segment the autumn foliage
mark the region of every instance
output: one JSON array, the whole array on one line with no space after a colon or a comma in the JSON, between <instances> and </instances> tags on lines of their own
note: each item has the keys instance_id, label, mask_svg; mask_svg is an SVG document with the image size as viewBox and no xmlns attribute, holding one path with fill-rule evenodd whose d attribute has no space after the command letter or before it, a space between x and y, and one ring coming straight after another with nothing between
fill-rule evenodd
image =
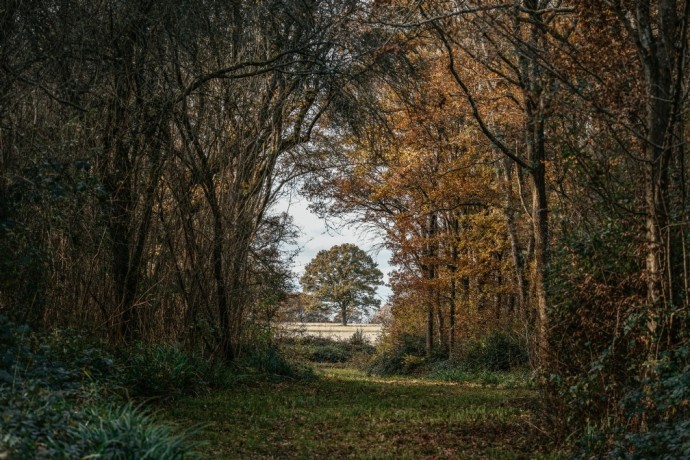
<instances>
[{"instance_id":1,"label":"autumn foliage","mask_svg":"<svg viewBox=\"0 0 690 460\"><path fill-rule=\"evenodd\" d=\"M670 410L672 395L687 395L680 373L687 368L688 264L686 161L688 18L688 1L598 2L524 0L520 2L396 3L396 8L379 10L382 23L398 25L403 45L386 49L410 63L408 78L415 83L403 87L385 81L374 88L371 95L386 117L363 136L351 136L336 154L344 168L331 169L309 184L319 210L383 230L396 270L391 278L393 322L387 345L419 353L422 346L409 346L411 336L425 341L426 359L452 356L465 342L499 329L521 337L530 350L530 360L551 396L549 404L558 406L568 417L554 419L554 432L581 440L580 448L599 456L603 451L644 456L657 451L681 452L685 441L665 445L663 440L673 438L673 427L687 419L687 410ZM672 385L677 393L653 394L664 385Z\"/></svg>"}]
</instances>

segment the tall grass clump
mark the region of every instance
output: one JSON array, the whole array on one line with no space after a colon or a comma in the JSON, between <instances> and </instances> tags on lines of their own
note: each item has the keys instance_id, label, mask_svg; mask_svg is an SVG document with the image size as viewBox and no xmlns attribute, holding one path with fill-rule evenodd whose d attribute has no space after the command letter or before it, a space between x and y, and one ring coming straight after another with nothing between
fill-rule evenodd
<instances>
[{"instance_id":1,"label":"tall grass clump","mask_svg":"<svg viewBox=\"0 0 690 460\"><path fill-rule=\"evenodd\" d=\"M75 426L70 428L60 440L49 440L47 450L56 458L72 459L79 458L126 459L145 459L156 460L161 459L179 460L200 457L189 449L195 445L190 439L191 433L177 434L170 428L160 424L145 410L135 408L130 404L117 407L102 407L86 409L85 419Z\"/></svg>"}]
</instances>

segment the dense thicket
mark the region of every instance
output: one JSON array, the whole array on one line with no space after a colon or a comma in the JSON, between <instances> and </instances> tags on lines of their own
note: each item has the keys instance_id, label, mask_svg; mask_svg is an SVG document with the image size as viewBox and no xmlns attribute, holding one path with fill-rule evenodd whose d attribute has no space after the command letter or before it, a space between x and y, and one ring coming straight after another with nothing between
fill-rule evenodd
<instances>
[{"instance_id":1,"label":"dense thicket","mask_svg":"<svg viewBox=\"0 0 690 460\"><path fill-rule=\"evenodd\" d=\"M294 235L289 219L269 212L283 185L295 175L293 155L309 156L309 142L329 107L347 107L348 95L341 90L368 65L367 47L376 47L378 38L361 24L361 5L357 2L262 2L40 1L4 3L0 13L0 159L0 309L19 321L39 326L86 325L114 341L128 344L141 339L178 340L231 360L238 353L246 321L272 302L291 282L283 244Z\"/></svg>"}]
</instances>

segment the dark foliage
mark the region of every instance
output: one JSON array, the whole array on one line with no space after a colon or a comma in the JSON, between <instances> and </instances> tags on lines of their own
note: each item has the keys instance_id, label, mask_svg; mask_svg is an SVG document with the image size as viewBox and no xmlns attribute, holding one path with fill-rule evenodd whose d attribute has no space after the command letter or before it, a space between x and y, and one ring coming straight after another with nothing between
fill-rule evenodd
<instances>
[{"instance_id":1,"label":"dark foliage","mask_svg":"<svg viewBox=\"0 0 690 460\"><path fill-rule=\"evenodd\" d=\"M129 404L123 405L121 396L125 394L120 377L123 366L97 342L90 341L73 332L57 332L47 336L31 332L28 327L19 326L0 315L0 405L2 412L0 419L0 453L13 458L65 459L90 457L107 458L182 458L191 454L186 436L173 433L170 429L158 424L150 414Z\"/></svg>"},{"instance_id":2,"label":"dark foliage","mask_svg":"<svg viewBox=\"0 0 690 460\"><path fill-rule=\"evenodd\" d=\"M425 353L425 346L424 337L415 336L410 334L402 334L393 344L381 349L374 357L369 367L369 373L379 375L397 375L408 374L423 363L423 357Z\"/></svg>"},{"instance_id":3,"label":"dark foliage","mask_svg":"<svg viewBox=\"0 0 690 460\"><path fill-rule=\"evenodd\" d=\"M374 354L375 348L365 341L359 340L355 335L350 341L341 341L320 337L307 337L288 338L281 340L281 347L285 351L286 355L300 361L319 363L343 363L357 361L365 361Z\"/></svg>"},{"instance_id":4,"label":"dark foliage","mask_svg":"<svg viewBox=\"0 0 690 460\"><path fill-rule=\"evenodd\" d=\"M450 361L456 368L469 371L477 371L481 370L490 371L505 372L528 365L528 355L526 346L516 335L498 331L494 331L480 338L468 340L460 343L457 348L452 354Z\"/></svg>"}]
</instances>

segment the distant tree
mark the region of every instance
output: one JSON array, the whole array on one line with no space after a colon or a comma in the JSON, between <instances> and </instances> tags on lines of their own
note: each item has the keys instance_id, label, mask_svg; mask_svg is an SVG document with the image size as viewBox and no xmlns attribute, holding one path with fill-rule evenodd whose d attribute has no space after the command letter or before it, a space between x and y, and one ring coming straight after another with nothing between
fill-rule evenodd
<instances>
[{"instance_id":1,"label":"distant tree","mask_svg":"<svg viewBox=\"0 0 690 460\"><path fill-rule=\"evenodd\" d=\"M328 250L321 250L305 268L305 272L300 281L304 291L312 296L331 312L338 312L341 317L342 324L347 325L348 318L364 313L372 309L378 309L380 302L375 295L376 287L382 284L382 273L369 255L354 244L344 244L335 246Z\"/></svg>"}]
</instances>

